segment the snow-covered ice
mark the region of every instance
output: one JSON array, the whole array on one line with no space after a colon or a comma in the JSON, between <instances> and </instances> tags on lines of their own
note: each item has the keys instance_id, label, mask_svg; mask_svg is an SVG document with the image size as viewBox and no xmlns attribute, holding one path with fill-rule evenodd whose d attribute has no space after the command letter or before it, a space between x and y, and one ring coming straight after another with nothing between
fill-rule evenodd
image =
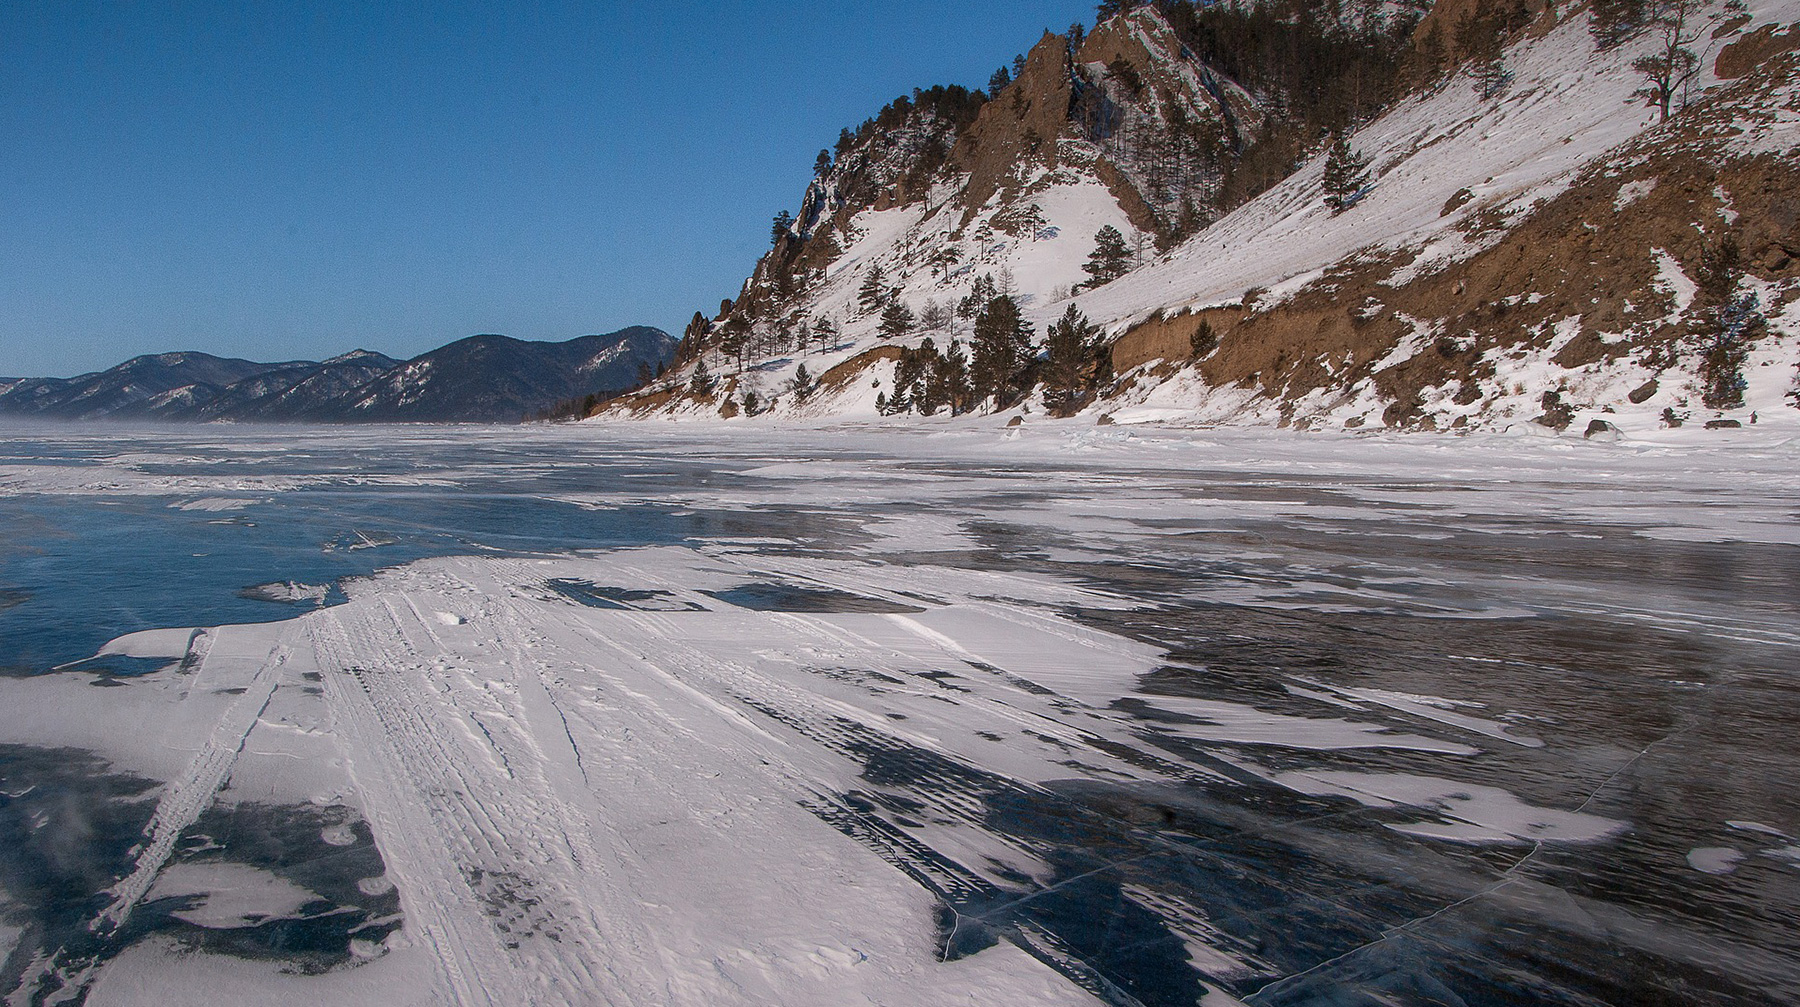
<instances>
[{"instance_id":1,"label":"snow-covered ice","mask_svg":"<svg viewBox=\"0 0 1800 1007\"><path fill-rule=\"evenodd\" d=\"M0 822L26 838L5 863L9 995L86 990L89 1004L168 1003L203 989L225 1001L367 1003L1302 1003L1326 990L1451 989L1480 999L1507 975L1544 1003L1577 1003L1705 969L1723 975L1715 1003L1800 992L1795 914L1793 689L1796 445L1776 434L1647 444L1108 429L1038 422L1021 427L816 428L754 437L658 425L460 431L107 432L118 450L88 453L84 432L36 433L0 458L0 514L35 535L31 549L0 551L0 586L28 599L0 612L0 637L38 662L0 681ZM92 515L162 530L137 562L214 570L178 599L191 618L142 619L166 578L58 586L108 542ZM98 882L47 916L21 901L22 864L50 849L79 851ZM241 511L181 509L227 475L262 487ZM259 586L331 584L331 605L295 608L244 595ZM358 452L410 460L354 487L338 477ZM1582 965L1578 976L1534 966L1541 947Z\"/></svg>"}]
</instances>

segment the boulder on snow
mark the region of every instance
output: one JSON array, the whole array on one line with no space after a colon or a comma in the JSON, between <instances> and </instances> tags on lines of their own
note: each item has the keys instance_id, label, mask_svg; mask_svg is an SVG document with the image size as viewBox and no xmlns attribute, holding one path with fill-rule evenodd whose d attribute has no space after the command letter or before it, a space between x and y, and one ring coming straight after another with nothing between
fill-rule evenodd
<instances>
[{"instance_id":1,"label":"boulder on snow","mask_svg":"<svg viewBox=\"0 0 1800 1007\"><path fill-rule=\"evenodd\" d=\"M1655 395L1660 387L1657 379L1652 379L1627 394L1629 402L1635 405L1643 403Z\"/></svg>"},{"instance_id":2,"label":"boulder on snow","mask_svg":"<svg viewBox=\"0 0 1800 1007\"><path fill-rule=\"evenodd\" d=\"M1020 427L1023 423L1023 417L1020 415L1016 415L1007 422L1006 426L1010 428L1013 427Z\"/></svg>"},{"instance_id":3,"label":"boulder on snow","mask_svg":"<svg viewBox=\"0 0 1800 1007\"><path fill-rule=\"evenodd\" d=\"M1741 421L1732 419L1717 419L1706 422L1705 429L1711 430L1718 429L1736 429L1742 427Z\"/></svg>"},{"instance_id":4,"label":"boulder on snow","mask_svg":"<svg viewBox=\"0 0 1800 1007\"><path fill-rule=\"evenodd\" d=\"M1097 419L1096 426L1113 426L1116 422L1111 414L1103 414Z\"/></svg>"},{"instance_id":5,"label":"boulder on snow","mask_svg":"<svg viewBox=\"0 0 1800 1007\"><path fill-rule=\"evenodd\" d=\"M1584 439L1607 441L1616 441L1620 439L1621 434L1617 427L1609 422L1598 419L1592 419L1583 434Z\"/></svg>"}]
</instances>

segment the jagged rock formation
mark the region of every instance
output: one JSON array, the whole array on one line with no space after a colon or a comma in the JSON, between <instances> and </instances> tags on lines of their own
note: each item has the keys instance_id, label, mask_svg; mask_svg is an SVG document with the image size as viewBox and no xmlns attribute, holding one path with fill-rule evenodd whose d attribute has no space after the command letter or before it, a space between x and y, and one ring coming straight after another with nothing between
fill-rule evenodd
<instances>
[{"instance_id":1,"label":"jagged rock formation","mask_svg":"<svg viewBox=\"0 0 1800 1007\"><path fill-rule=\"evenodd\" d=\"M282 422L514 422L536 414L566 399L591 394L616 394L640 384L641 368L657 369L671 358L675 340L656 328L634 327L607 335L594 335L559 343L528 342L492 335L470 337L404 362L362 349L319 363L301 361L267 364L190 352L141 356L109 370L67 379L15 379L0 382L0 415L63 419Z\"/></svg>"}]
</instances>

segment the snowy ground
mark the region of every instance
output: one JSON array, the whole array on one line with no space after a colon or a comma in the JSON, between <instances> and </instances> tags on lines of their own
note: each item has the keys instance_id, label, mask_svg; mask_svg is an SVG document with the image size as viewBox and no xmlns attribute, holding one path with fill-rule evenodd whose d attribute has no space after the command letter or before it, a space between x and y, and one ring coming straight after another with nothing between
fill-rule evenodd
<instances>
[{"instance_id":1,"label":"snowy ground","mask_svg":"<svg viewBox=\"0 0 1800 1007\"><path fill-rule=\"evenodd\" d=\"M35 850L65 830L70 757L40 767L28 753L92 752L87 782L112 779L121 826L93 810L77 842L117 849L68 920L30 912L21 869L4 862L7 1003L49 1002L85 988L88 1004L217 1003L1407 1003L1785 1003L1800 995L1800 823L1792 677L1800 580L1799 443L1766 431L1629 443L1100 428L1074 423L769 433L655 425L446 431L29 431L0 451L0 515L154 502L157 518L224 537L272 535L308 501L351 518L314 550L395 557L394 565L341 581L322 609L317 570L255 570L190 606L262 605L285 621L136 631L99 648L115 664L0 679L0 820ZM663 515L675 530L589 550L529 537L527 501L569 526ZM30 579L16 539L0 552L1 644L58 588ZM513 520L425 547L442 502L473 498ZM49 516L33 550L80 553ZM310 958L270 949L274 931L311 942ZM358 475L358 457L408 462Z\"/></svg>"}]
</instances>

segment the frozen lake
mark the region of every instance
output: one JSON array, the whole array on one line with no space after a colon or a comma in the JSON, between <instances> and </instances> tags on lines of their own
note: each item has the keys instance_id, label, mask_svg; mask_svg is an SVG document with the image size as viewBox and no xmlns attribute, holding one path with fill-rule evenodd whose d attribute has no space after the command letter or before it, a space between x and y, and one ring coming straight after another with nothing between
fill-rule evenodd
<instances>
[{"instance_id":1,"label":"frozen lake","mask_svg":"<svg viewBox=\"0 0 1800 1007\"><path fill-rule=\"evenodd\" d=\"M769 432L653 426L457 430L0 427L0 995L7 1003L666 1004L1794 1004L1800 994L1800 445L1749 430L1607 445L1534 438L1358 437L1032 425Z\"/></svg>"}]
</instances>

